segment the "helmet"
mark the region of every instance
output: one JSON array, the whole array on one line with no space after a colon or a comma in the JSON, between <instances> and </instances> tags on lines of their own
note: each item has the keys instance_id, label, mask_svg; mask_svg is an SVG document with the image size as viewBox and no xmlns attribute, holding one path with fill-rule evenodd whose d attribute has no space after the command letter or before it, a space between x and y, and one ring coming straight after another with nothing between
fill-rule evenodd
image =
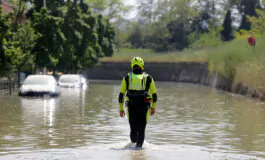
<instances>
[{"instance_id":1,"label":"helmet","mask_svg":"<svg viewBox=\"0 0 265 160\"><path fill-rule=\"evenodd\" d=\"M144 68L144 62L142 58L140 57L134 57L131 61L131 68L133 69L134 66L137 65L143 70Z\"/></svg>"}]
</instances>

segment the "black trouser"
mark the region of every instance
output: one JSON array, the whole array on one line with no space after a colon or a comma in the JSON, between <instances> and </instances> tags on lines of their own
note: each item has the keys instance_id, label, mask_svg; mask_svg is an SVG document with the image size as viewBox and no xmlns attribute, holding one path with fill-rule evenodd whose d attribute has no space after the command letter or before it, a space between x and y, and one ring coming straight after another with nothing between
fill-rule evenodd
<instances>
[{"instance_id":1,"label":"black trouser","mask_svg":"<svg viewBox=\"0 0 265 160\"><path fill-rule=\"evenodd\" d=\"M144 141L145 137L145 130L147 122L146 117L148 109L148 108L146 104L130 104L129 102L128 106L129 116L129 122L131 131L130 134L131 141L135 143L136 142L138 147L139 146L141 147Z\"/></svg>"}]
</instances>

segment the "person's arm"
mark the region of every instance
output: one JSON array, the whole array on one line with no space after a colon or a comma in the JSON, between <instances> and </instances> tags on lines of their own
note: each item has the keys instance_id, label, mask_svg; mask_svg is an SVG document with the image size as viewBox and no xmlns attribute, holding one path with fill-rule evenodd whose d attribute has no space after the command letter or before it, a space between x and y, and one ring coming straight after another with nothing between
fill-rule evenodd
<instances>
[{"instance_id":1,"label":"person's arm","mask_svg":"<svg viewBox=\"0 0 265 160\"><path fill-rule=\"evenodd\" d=\"M126 92L126 83L125 78L123 78L121 83L119 97L118 99L119 105L120 116L123 117L125 113L124 112L123 103L124 105L124 96Z\"/></svg>"},{"instance_id":2,"label":"person's arm","mask_svg":"<svg viewBox=\"0 0 265 160\"><path fill-rule=\"evenodd\" d=\"M155 83L153 79L153 77L150 84L150 93L152 96L152 102L150 114L153 115L155 114L155 111L157 99L157 93Z\"/></svg>"},{"instance_id":3,"label":"person's arm","mask_svg":"<svg viewBox=\"0 0 265 160\"><path fill-rule=\"evenodd\" d=\"M150 93L152 96L152 104L151 108L156 108L157 97L157 93L155 83L153 79L153 77L150 84Z\"/></svg>"}]
</instances>

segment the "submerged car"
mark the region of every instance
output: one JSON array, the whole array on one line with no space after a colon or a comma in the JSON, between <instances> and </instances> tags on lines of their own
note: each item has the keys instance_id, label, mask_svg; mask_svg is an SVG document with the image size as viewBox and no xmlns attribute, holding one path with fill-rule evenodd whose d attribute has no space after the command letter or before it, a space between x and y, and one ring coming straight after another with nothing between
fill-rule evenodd
<instances>
[{"instance_id":1,"label":"submerged car","mask_svg":"<svg viewBox=\"0 0 265 160\"><path fill-rule=\"evenodd\" d=\"M29 75L24 81L21 86L19 90L19 96L41 96L46 95L55 96L59 96L60 94L60 88L55 78L51 75Z\"/></svg>"},{"instance_id":2,"label":"submerged car","mask_svg":"<svg viewBox=\"0 0 265 160\"><path fill-rule=\"evenodd\" d=\"M60 87L71 88L86 88L87 86L87 80L83 75L79 74L63 74L65 75L61 75L58 81L58 83Z\"/></svg>"}]
</instances>

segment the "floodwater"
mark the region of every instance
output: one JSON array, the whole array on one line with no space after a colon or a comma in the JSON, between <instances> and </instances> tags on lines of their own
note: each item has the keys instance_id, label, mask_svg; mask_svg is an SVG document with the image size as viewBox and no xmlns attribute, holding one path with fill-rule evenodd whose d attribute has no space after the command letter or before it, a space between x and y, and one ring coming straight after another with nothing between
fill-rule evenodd
<instances>
[{"instance_id":1,"label":"floodwater","mask_svg":"<svg viewBox=\"0 0 265 160\"><path fill-rule=\"evenodd\" d=\"M162 160L166 159L171 160L238 160L265 159L265 105L260 102L243 97L217 91L211 88L192 84L178 83L167 83L157 82L158 100L156 114L149 119L146 131L146 139L142 150L137 150L130 144L128 118L119 118L119 113L117 99L119 91L119 81L111 82L91 82L86 90L74 89L62 89L62 95L57 98L24 98L15 96L0 95L0 159L7 160L17 159L52 160L85 160L89 159L102 160Z\"/></svg>"}]
</instances>

